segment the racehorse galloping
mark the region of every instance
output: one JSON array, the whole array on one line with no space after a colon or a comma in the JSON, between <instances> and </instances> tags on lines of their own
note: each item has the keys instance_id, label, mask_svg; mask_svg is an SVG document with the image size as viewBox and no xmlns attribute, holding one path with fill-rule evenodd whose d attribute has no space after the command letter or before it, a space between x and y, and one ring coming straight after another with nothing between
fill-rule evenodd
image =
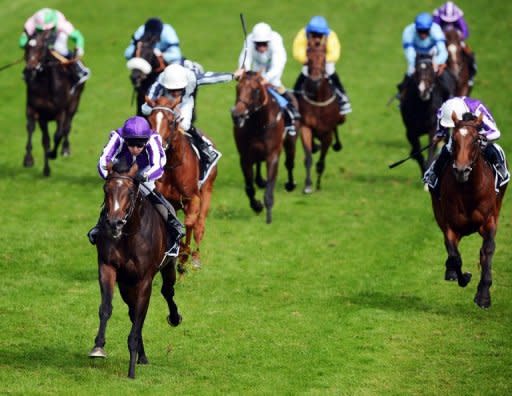
<instances>
[{"instance_id":1,"label":"racehorse galloping","mask_svg":"<svg viewBox=\"0 0 512 396\"><path fill-rule=\"evenodd\" d=\"M94 347L88 355L93 358L106 357L104 349L106 326L112 312L112 300L116 282L118 283L120 294L129 308L129 315L132 325L128 340L130 358L128 377L135 378L135 363L148 364L144 348L142 329L150 301L153 279L160 270L162 277L162 285L161 292L167 302L169 310L168 323L175 327L182 321L173 297L176 277L175 262L164 255L166 248L166 226L162 217L150 202L143 197L134 178L138 170L137 163L127 170L119 163L114 170L109 163L108 176L104 185L105 198L104 203L106 213L100 225L97 245L101 299L99 314L100 323Z\"/></svg>"},{"instance_id":2,"label":"racehorse galloping","mask_svg":"<svg viewBox=\"0 0 512 396\"><path fill-rule=\"evenodd\" d=\"M255 180L260 187L265 187L264 200L264 205L266 209L266 221L269 225L272 221L272 209L274 201L274 189L277 177L280 154L284 144L286 152L285 164L288 172L288 180L285 185L286 191L292 191L295 187L293 175L296 136L285 135L283 115L275 98L269 93L260 73L249 71L243 74L236 87L236 102L231 111L234 124L234 135L240 158L240 163L244 177L246 193L249 199L251 208L258 214L264 209L262 203L255 198L254 177L254 170L255 166L260 178ZM259 166L265 160L267 173L266 183L259 173Z\"/></svg>"},{"instance_id":3,"label":"racehorse galloping","mask_svg":"<svg viewBox=\"0 0 512 396\"><path fill-rule=\"evenodd\" d=\"M137 98L137 115L142 116L141 109L142 104L145 102L145 96L151 86L155 81L159 73L166 67L162 57L156 56L154 52L155 45L159 39L158 36L150 35L145 35L137 42L134 57L127 62L127 67L131 70L130 79L134 88Z\"/></svg>"},{"instance_id":4,"label":"racehorse galloping","mask_svg":"<svg viewBox=\"0 0 512 396\"><path fill-rule=\"evenodd\" d=\"M24 77L27 87L27 96L26 109L28 140L23 165L27 167L32 167L34 163L32 152L32 137L37 119L42 133L42 141L44 152L44 166L43 173L46 177L50 175L49 159L56 159L59 143L63 140L61 155L66 156L70 154L69 134L71 129L71 123L74 115L77 110L84 85L73 86L72 77L73 70L68 69L74 61L70 60L65 64L55 57L49 47L53 44L54 37L51 31L36 31L27 44L25 50L25 57L26 65L24 71ZM50 137L48 131L48 121L56 121L57 126L54 138L54 148L50 151Z\"/></svg>"},{"instance_id":5,"label":"racehorse galloping","mask_svg":"<svg viewBox=\"0 0 512 396\"><path fill-rule=\"evenodd\" d=\"M164 148L167 158L164 175L157 182L157 189L172 203L174 207L183 209L185 215L184 222L186 229L186 237L182 240L181 245L178 270L184 271L184 267L190 255L192 256L192 263L195 268L201 267L200 254L200 244L204 235L206 218L209 210L214 183L217 176L217 165L213 168L205 182L200 187L200 161L191 145L189 140L182 130L178 129L177 122L179 115L174 109L176 103L163 96L154 101L147 101L153 109L148 119L153 129L159 133L162 139ZM193 232L196 249L191 251L191 242Z\"/></svg>"},{"instance_id":6,"label":"racehorse galloping","mask_svg":"<svg viewBox=\"0 0 512 396\"><path fill-rule=\"evenodd\" d=\"M429 164L433 161L435 148L432 144L429 149L427 164L421 152L420 136L427 134L431 144L437 127L437 120L436 113L443 103L442 90L438 81L433 65L432 58L429 56L418 55L416 58L415 71L412 77L408 81L400 100L400 109L403 122L406 128L406 132L407 138L411 146L411 156L418 162L422 177Z\"/></svg>"},{"instance_id":7,"label":"racehorse galloping","mask_svg":"<svg viewBox=\"0 0 512 396\"><path fill-rule=\"evenodd\" d=\"M461 43L460 35L457 30L453 29L445 31L446 40L446 44L448 52L448 70L452 73L456 80L456 89L455 96L469 96L472 88L469 84L470 74L470 68L468 60Z\"/></svg>"},{"instance_id":8,"label":"racehorse galloping","mask_svg":"<svg viewBox=\"0 0 512 396\"><path fill-rule=\"evenodd\" d=\"M325 72L326 56L326 41L325 37L308 39L307 57L308 74L301 88L301 92L298 96L299 110L301 115L300 132L305 155L306 178L303 192L308 194L313 191L311 178L312 154L315 137L321 142L320 158L316 164L317 178L316 187L318 191L321 187L321 178L325 168L325 160L327 152L332 143L333 133L336 141L333 147L338 152L341 148L336 127L345 122L345 116L341 114L334 87L330 83Z\"/></svg>"},{"instance_id":9,"label":"racehorse galloping","mask_svg":"<svg viewBox=\"0 0 512 396\"><path fill-rule=\"evenodd\" d=\"M471 273L462 273L462 260L458 249L458 245L462 237L478 232L483 239L480 255L481 276L474 302L481 308L488 308L491 304L490 287L492 283L492 260L495 249L495 239L502 200L506 189L506 183L495 192L495 181L494 172L484 158L480 148L483 137L479 135L478 128L482 120L482 114L477 120L467 121L458 120L454 112L452 118L455 124L452 136L452 159L444 169L440 183L440 197L431 191L432 204L436 220L444 235L445 246L447 254L445 280L458 280L459 286L465 287L471 278Z\"/></svg>"}]
</instances>

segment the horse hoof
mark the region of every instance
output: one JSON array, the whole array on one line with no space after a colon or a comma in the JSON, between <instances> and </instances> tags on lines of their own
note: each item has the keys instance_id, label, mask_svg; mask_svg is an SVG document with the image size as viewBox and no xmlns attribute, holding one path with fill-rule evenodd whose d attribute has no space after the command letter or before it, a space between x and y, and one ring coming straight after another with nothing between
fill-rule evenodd
<instances>
[{"instance_id":1,"label":"horse hoof","mask_svg":"<svg viewBox=\"0 0 512 396\"><path fill-rule=\"evenodd\" d=\"M27 156L24 158L23 165L25 167L33 167L34 163L33 157L29 156Z\"/></svg>"},{"instance_id":2,"label":"horse hoof","mask_svg":"<svg viewBox=\"0 0 512 396\"><path fill-rule=\"evenodd\" d=\"M474 299L475 304L479 307L483 309L487 309L490 308L491 304L491 301L490 296L486 298L483 297L478 294L480 293L477 293Z\"/></svg>"},{"instance_id":3,"label":"horse hoof","mask_svg":"<svg viewBox=\"0 0 512 396\"><path fill-rule=\"evenodd\" d=\"M191 263L193 269L198 270L202 268L202 266L201 262L199 258L192 258Z\"/></svg>"},{"instance_id":4,"label":"horse hoof","mask_svg":"<svg viewBox=\"0 0 512 396\"><path fill-rule=\"evenodd\" d=\"M50 172L51 173L49 168L45 168L43 171L43 176L48 177L50 176Z\"/></svg>"},{"instance_id":5,"label":"horse hoof","mask_svg":"<svg viewBox=\"0 0 512 396\"><path fill-rule=\"evenodd\" d=\"M342 150L343 146L341 143L334 143L332 147L335 152L338 152Z\"/></svg>"},{"instance_id":6,"label":"horse hoof","mask_svg":"<svg viewBox=\"0 0 512 396\"><path fill-rule=\"evenodd\" d=\"M54 151L48 151L46 155L48 159L56 159L57 157L57 153Z\"/></svg>"},{"instance_id":7,"label":"horse hoof","mask_svg":"<svg viewBox=\"0 0 512 396\"><path fill-rule=\"evenodd\" d=\"M103 348L99 347L94 347L91 351L88 356L91 358L106 358L107 356Z\"/></svg>"},{"instance_id":8,"label":"horse hoof","mask_svg":"<svg viewBox=\"0 0 512 396\"><path fill-rule=\"evenodd\" d=\"M286 191L290 192L293 191L296 187L296 183L287 182L286 184L285 182L285 187Z\"/></svg>"},{"instance_id":9,"label":"horse hoof","mask_svg":"<svg viewBox=\"0 0 512 396\"><path fill-rule=\"evenodd\" d=\"M256 180L255 183L259 188L265 188L267 185L267 181L262 179L260 180Z\"/></svg>"},{"instance_id":10,"label":"horse hoof","mask_svg":"<svg viewBox=\"0 0 512 396\"><path fill-rule=\"evenodd\" d=\"M63 150L61 154L64 157L69 157L70 155L70 151L68 148L67 150Z\"/></svg>"},{"instance_id":11,"label":"horse hoof","mask_svg":"<svg viewBox=\"0 0 512 396\"><path fill-rule=\"evenodd\" d=\"M255 202L251 204L251 208L252 208L254 212L258 213L258 214L262 212L263 208L263 206L261 202L259 201L255 201Z\"/></svg>"},{"instance_id":12,"label":"horse hoof","mask_svg":"<svg viewBox=\"0 0 512 396\"><path fill-rule=\"evenodd\" d=\"M464 273L463 272L462 279L458 279L458 283L460 287L466 287L467 285L470 281L472 277L472 274L468 272Z\"/></svg>"},{"instance_id":13,"label":"horse hoof","mask_svg":"<svg viewBox=\"0 0 512 396\"><path fill-rule=\"evenodd\" d=\"M139 356L137 362L137 364L141 364L144 365L149 364L149 362L146 356L144 354L143 356Z\"/></svg>"},{"instance_id":14,"label":"horse hoof","mask_svg":"<svg viewBox=\"0 0 512 396\"><path fill-rule=\"evenodd\" d=\"M303 189L303 193L306 194L312 194L313 192L313 188L311 186L307 186Z\"/></svg>"},{"instance_id":15,"label":"horse hoof","mask_svg":"<svg viewBox=\"0 0 512 396\"><path fill-rule=\"evenodd\" d=\"M173 327L175 327L179 325L182 321L182 316L178 314L177 315L177 316L173 318L172 319L170 314L167 318L167 320L169 325Z\"/></svg>"},{"instance_id":16,"label":"horse hoof","mask_svg":"<svg viewBox=\"0 0 512 396\"><path fill-rule=\"evenodd\" d=\"M445 278L443 278L447 281L453 281L457 280L457 276L456 271L452 270L446 270L445 273Z\"/></svg>"}]
</instances>

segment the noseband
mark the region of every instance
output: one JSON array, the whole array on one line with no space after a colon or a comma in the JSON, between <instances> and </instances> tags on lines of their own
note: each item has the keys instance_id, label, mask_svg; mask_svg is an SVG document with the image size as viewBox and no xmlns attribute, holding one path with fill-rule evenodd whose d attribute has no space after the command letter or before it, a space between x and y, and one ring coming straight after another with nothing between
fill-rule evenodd
<instances>
[{"instance_id":1,"label":"noseband","mask_svg":"<svg viewBox=\"0 0 512 396\"><path fill-rule=\"evenodd\" d=\"M124 226L133 213L135 209L135 204L139 196L140 192L138 188L137 189L136 193L132 196L131 200L130 205L125 215L121 220L122 224L122 226ZM109 181L115 179L123 179L132 181L134 186L136 185L135 181L132 177L124 175L109 175L106 180Z\"/></svg>"}]
</instances>

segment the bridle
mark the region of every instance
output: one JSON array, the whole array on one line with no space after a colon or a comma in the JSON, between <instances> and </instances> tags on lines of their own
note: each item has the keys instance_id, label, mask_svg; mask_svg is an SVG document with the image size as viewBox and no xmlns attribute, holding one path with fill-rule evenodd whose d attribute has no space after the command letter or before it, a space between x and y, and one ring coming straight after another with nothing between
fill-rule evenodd
<instances>
[{"instance_id":1,"label":"bridle","mask_svg":"<svg viewBox=\"0 0 512 396\"><path fill-rule=\"evenodd\" d=\"M123 217L120 222L121 224L121 230L132 215L135 209L136 203L138 199L141 191L137 188L135 192L131 191L130 196L130 204L128 209ZM124 175L115 175L111 175L107 176L106 180L107 182L111 180L118 179L130 180L135 188L137 184L133 177L128 176Z\"/></svg>"},{"instance_id":2,"label":"bridle","mask_svg":"<svg viewBox=\"0 0 512 396\"><path fill-rule=\"evenodd\" d=\"M172 137L172 131L175 131L177 128L177 121L179 117L179 113L173 109L163 106L156 106L152 108L151 114L157 111L161 111L169 113L173 116L172 122L167 116L163 116L167 122L167 125L171 132L170 132L168 136L165 140L163 146L164 152L169 148ZM159 134L159 120L157 120L156 130ZM155 116L158 117L158 114Z\"/></svg>"},{"instance_id":3,"label":"bridle","mask_svg":"<svg viewBox=\"0 0 512 396\"><path fill-rule=\"evenodd\" d=\"M430 100L433 90L435 86L435 72L433 68L433 63L431 58L421 58L416 61L415 79L417 90L418 88L420 99L426 101ZM432 77L431 83L428 87L426 83L428 77ZM429 73L428 75L425 73Z\"/></svg>"},{"instance_id":4,"label":"bridle","mask_svg":"<svg viewBox=\"0 0 512 396\"><path fill-rule=\"evenodd\" d=\"M332 95L327 99L322 101L318 101L308 96L308 91L305 87L305 81L303 82L301 91L299 92L304 100L308 103L313 106L320 107L325 107L333 103L336 99L336 94L334 90L332 90ZM320 82L324 79L328 78L327 74L325 70L325 59L322 67L318 67L320 71L318 76L314 78L311 75L310 71L311 67L310 63L312 63L308 55L308 75L306 79L312 82L314 87L315 92L309 92L309 94L313 94L318 91ZM324 51L323 47L315 46L309 46L307 52L317 52Z\"/></svg>"}]
</instances>

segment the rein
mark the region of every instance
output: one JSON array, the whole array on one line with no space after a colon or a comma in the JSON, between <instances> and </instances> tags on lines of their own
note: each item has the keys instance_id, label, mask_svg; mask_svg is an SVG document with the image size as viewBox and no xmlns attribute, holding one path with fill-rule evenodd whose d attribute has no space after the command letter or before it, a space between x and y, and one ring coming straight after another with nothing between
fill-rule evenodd
<instances>
[{"instance_id":1,"label":"rein","mask_svg":"<svg viewBox=\"0 0 512 396\"><path fill-rule=\"evenodd\" d=\"M305 101L314 106L320 107L324 107L329 105L330 104L335 100L336 100L336 96L334 93L331 97L324 101L319 102L312 99L307 96L304 90L303 90L299 92L302 96Z\"/></svg>"}]
</instances>

